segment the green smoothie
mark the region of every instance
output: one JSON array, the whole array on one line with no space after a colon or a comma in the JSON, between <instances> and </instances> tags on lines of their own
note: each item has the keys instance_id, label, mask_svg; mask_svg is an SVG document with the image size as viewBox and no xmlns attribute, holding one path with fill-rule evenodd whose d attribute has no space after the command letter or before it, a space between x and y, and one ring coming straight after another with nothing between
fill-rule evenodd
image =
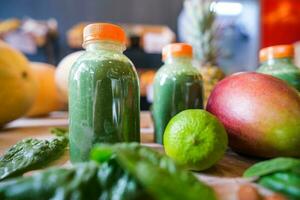
<instances>
[{"instance_id":1,"label":"green smoothie","mask_svg":"<svg viewBox=\"0 0 300 200\"><path fill-rule=\"evenodd\" d=\"M273 59L262 63L260 67L257 71L258 72L271 75L276 77L285 81L290 85L297 89L299 92L300 90L300 71L293 63L292 59L290 58L281 58L279 59Z\"/></svg>"},{"instance_id":2,"label":"green smoothie","mask_svg":"<svg viewBox=\"0 0 300 200\"><path fill-rule=\"evenodd\" d=\"M140 121L139 117L140 105L139 85L136 71L131 61L122 53L123 49L120 45L109 42L94 42L86 45L86 51L76 62L71 69L69 81L69 111L70 133L70 153L71 161L74 163L88 160L89 156L90 150L95 143L103 142L108 143L140 141Z\"/></svg>"},{"instance_id":3,"label":"green smoothie","mask_svg":"<svg viewBox=\"0 0 300 200\"><path fill-rule=\"evenodd\" d=\"M170 60L166 61L166 64L160 68L155 77L154 84L153 116L155 128L155 142L162 144L163 142L163 134L166 127L170 119L178 113L184 110L189 109L198 109L203 108L203 87L202 78L199 71L191 65L191 58L177 58Z\"/></svg>"},{"instance_id":4,"label":"green smoothie","mask_svg":"<svg viewBox=\"0 0 300 200\"><path fill-rule=\"evenodd\" d=\"M261 49L260 52L260 58L261 66L257 69L257 73L258 72L271 75L283 80L288 84L293 87L300 91L300 71L298 67L297 67L293 64L294 52L294 47L291 45L276 45L278 46L273 46Z\"/></svg>"}]
</instances>

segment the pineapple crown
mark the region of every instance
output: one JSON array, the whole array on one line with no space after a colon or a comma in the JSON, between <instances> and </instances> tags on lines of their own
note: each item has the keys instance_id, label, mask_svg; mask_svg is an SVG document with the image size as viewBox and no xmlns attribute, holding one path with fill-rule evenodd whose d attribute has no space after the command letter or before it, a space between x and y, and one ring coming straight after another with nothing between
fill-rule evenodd
<instances>
[{"instance_id":1,"label":"pineapple crown","mask_svg":"<svg viewBox=\"0 0 300 200\"><path fill-rule=\"evenodd\" d=\"M212 0L185 0L184 5L185 10L187 14L187 20L189 24L186 28L187 36L187 42L193 46L194 50L195 58L203 65L216 65L217 60L217 56L218 50L216 44L216 31L217 29L215 24L216 18L216 14L214 10L214 6L216 2Z\"/></svg>"}]
</instances>

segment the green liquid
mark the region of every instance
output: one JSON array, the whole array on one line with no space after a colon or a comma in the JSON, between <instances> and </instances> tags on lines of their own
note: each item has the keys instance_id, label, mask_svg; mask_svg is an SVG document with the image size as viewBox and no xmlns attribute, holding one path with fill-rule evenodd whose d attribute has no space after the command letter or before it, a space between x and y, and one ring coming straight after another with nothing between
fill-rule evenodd
<instances>
[{"instance_id":1,"label":"green liquid","mask_svg":"<svg viewBox=\"0 0 300 200\"><path fill-rule=\"evenodd\" d=\"M292 63L292 59L288 58L283 58L279 59L274 59L270 61L264 62L257 71L258 72L271 75L283 80L291 86L295 88L299 91L300 91L300 70Z\"/></svg>"},{"instance_id":2,"label":"green liquid","mask_svg":"<svg viewBox=\"0 0 300 200\"><path fill-rule=\"evenodd\" d=\"M139 90L139 86L137 74L131 62L123 55L113 54L102 52L103 53L86 52L75 64L72 68L69 83L69 101L70 135L70 154L72 162L79 162L88 160L91 147L96 143L103 142L108 143L140 141L140 130L139 113L140 109Z\"/></svg>"},{"instance_id":3,"label":"green liquid","mask_svg":"<svg viewBox=\"0 0 300 200\"><path fill-rule=\"evenodd\" d=\"M196 69L191 66L171 66L165 65L157 72L154 83L154 94L153 111L153 115L155 130L155 142L162 144L163 142L163 134L166 127L171 118L180 112L187 109L199 109L203 108L203 87L202 78L200 74Z\"/></svg>"}]
</instances>

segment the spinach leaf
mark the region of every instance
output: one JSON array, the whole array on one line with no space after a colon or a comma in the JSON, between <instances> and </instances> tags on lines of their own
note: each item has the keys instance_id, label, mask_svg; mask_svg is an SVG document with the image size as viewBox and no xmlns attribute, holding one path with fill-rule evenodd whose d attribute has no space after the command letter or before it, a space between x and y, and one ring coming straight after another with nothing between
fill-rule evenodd
<instances>
[{"instance_id":1,"label":"spinach leaf","mask_svg":"<svg viewBox=\"0 0 300 200\"><path fill-rule=\"evenodd\" d=\"M69 169L65 168L51 168L43 172L37 173L32 176L28 177L22 177L5 181L0 183L0 199L8 200L40 200L53 199L57 200L72 199L87 199L96 199L101 193L101 189L98 183L97 179L99 166L95 163L82 163L84 164L79 164Z\"/></svg>"},{"instance_id":2,"label":"spinach leaf","mask_svg":"<svg viewBox=\"0 0 300 200\"><path fill-rule=\"evenodd\" d=\"M165 156L160 154L149 148L143 147L135 143L128 144L124 143L123 144L109 145L101 144L92 149L91 158L101 163L106 162L105 158L113 157L124 169L134 176L139 183L143 186L154 199L165 200L180 200L184 199L186 200L201 199L212 200L216 199L215 195L212 189L195 178L191 173L184 170L177 166L172 160Z\"/></svg>"},{"instance_id":3,"label":"spinach leaf","mask_svg":"<svg viewBox=\"0 0 300 200\"><path fill-rule=\"evenodd\" d=\"M81 163L69 168L53 168L39 172L29 177L22 177L0 182L0 199L8 200L42 200L46 199L65 200L73 199L80 200L86 199L93 200L167 200L171 199L176 200L192 200L197 199L214 200L216 199L212 189L200 182L190 173L181 169L168 158L148 148L139 146L138 144L133 143L129 144L100 145L93 149L91 157L100 163L93 162Z\"/></svg>"},{"instance_id":4,"label":"spinach leaf","mask_svg":"<svg viewBox=\"0 0 300 200\"><path fill-rule=\"evenodd\" d=\"M61 155L62 155L66 148L68 144L68 140L65 132L65 135L62 135L62 129L59 132L61 136L59 136L51 140L25 139L19 142L10 148L0 159L0 181L7 178L14 177L24 174L26 172L46 166L50 162L56 159ZM54 133L58 132L57 130L53 130Z\"/></svg>"},{"instance_id":5,"label":"spinach leaf","mask_svg":"<svg viewBox=\"0 0 300 200\"><path fill-rule=\"evenodd\" d=\"M101 187L102 191L101 195L99 199L112 200L141 200L139 199L147 200L151 200L153 199L149 193L139 184L133 176L129 174L129 172L123 169L114 158L113 158L102 164L99 170L98 175L98 180Z\"/></svg>"},{"instance_id":6,"label":"spinach leaf","mask_svg":"<svg viewBox=\"0 0 300 200\"><path fill-rule=\"evenodd\" d=\"M113 158L100 167L98 163L92 162L78 164L70 168L53 168L37 173L30 177L23 177L9 180L0 183L0 199L9 200L44 200L48 199L63 200L67 200L71 199L82 200L86 199L93 200L101 199L102 200L153 200L141 185L137 183L135 179L127 172L123 170L117 162Z\"/></svg>"},{"instance_id":7,"label":"spinach leaf","mask_svg":"<svg viewBox=\"0 0 300 200\"><path fill-rule=\"evenodd\" d=\"M288 171L284 172L278 172L261 177L258 181L258 184L262 185L262 186L274 191L275 192L281 193L286 196L289 198L287 199L295 200L299 200L300 198L300 177L298 174Z\"/></svg>"},{"instance_id":8,"label":"spinach leaf","mask_svg":"<svg viewBox=\"0 0 300 200\"><path fill-rule=\"evenodd\" d=\"M281 157L277 158L261 162L255 164L249 168L244 172L244 177L259 177L270 174L275 172L282 171L292 170L296 171L300 171L300 159L284 157Z\"/></svg>"},{"instance_id":9,"label":"spinach leaf","mask_svg":"<svg viewBox=\"0 0 300 200\"><path fill-rule=\"evenodd\" d=\"M58 128L51 128L50 131L52 134L58 137L63 137L68 138L68 129L66 128L60 128L56 127Z\"/></svg>"},{"instance_id":10,"label":"spinach leaf","mask_svg":"<svg viewBox=\"0 0 300 200\"><path fill-rule=\"evenodd\" d=\"M282 158L277 158L261 162L258 163L247 169L244 173L244 177L257 177L257 181L260 185L276 192L282 193L290 199L300 199L300 159L284 157L280 157Z\"/></svg>"}]
</instances>

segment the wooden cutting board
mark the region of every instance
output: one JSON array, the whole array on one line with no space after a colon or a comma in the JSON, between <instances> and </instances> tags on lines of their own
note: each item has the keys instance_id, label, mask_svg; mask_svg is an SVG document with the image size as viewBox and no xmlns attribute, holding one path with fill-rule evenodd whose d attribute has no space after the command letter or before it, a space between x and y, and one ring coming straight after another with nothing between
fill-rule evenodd
<instances>
[{"instance_id":1,"label":"wooden cutting board","mask_svg":"<svg viewBox=\"0 0 300 200\"><path fill-rule=\"evenodd\" d=\"M229 150L221 161L211 168L200 173L194 173L201 180L212 186L221 200L237 200L237 192L240 186L241 185L249 183L251 181L241 177L245 169L258 161L253 159L241 156ZM23 118L15 121L7 125L4 129L0 131L0 154L2 155L8 148L25 138L31 138L48 139L52 137L49 130L53 127L68 127L68 117L66 112L56 112L44 118ZM141 112L141 140L144 145L163 151L163 146L153 143L153 126L149 112ZM70 165L68 152L62 158L54 163L54 165ZM261 193L266 195L271 194L270 191L264 189L254 184L254 186L258 188Z\"/></svg>"}]
</instances>

